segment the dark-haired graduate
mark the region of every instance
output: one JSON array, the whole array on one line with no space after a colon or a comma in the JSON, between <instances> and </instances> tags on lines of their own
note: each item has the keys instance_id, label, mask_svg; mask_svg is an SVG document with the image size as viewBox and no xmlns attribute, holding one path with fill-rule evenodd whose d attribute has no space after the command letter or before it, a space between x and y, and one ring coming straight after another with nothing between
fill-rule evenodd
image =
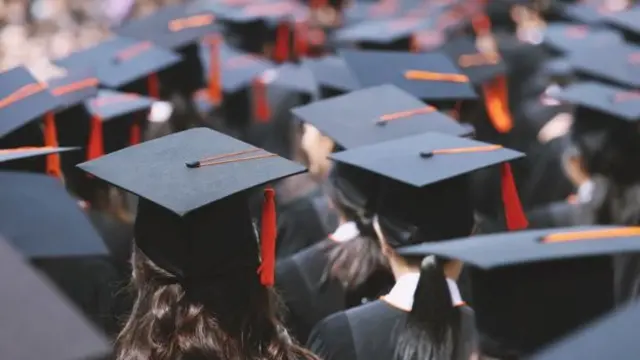
<instances>
[{"instance_id":1,"label":"dark-haired graduate","mask_svg":"<svg viewBox=\"0 0 640 360\"><path fill-rule=\"evenodd\" d=\"M120 360L177 359L203 360L218 359L315 360L315 356L295 344L287 333L277 314L275 295L272 291L275 256L275 207L273 189L265 189L259 238L254 219L250 211L249 201L252 191L269 182L305 171L303 166L209 129L198 128L170 135L107 155L78 166L97 178L110 182L139 196L138 210L135 221L135 243L132 259L134 269L132 283L137 297L132 312L116 343L116 358Z\"/></svg>"},{"instance_id":2,"label":"dark-haired graduate","mask_svg":"<svg viewBox=\"0 0 640 360\"><path fill-rule=\"evenodd\" d=\"M360 167L383 177L374 225L383 252L388 259L397 282L390 292L379 300L330 316L315 327L308 342L310 349L326 360L368 359L431 360L470 359L476 354L476 340L473 311L462 300L456 281L462 270L461 261L432 257L405 257L398 255L397 249L408 245L445 240L472 233L475 225L474 212L470 194L469 173L487 166L502 164L506 220L513 230L526 227L507 161L522 157L520 153L499 146L441 134L429 133L350 150L333 155L334 160Z\"/></svg>"},{"instance_id":3,"label":"dark-haired graduate","mask_svg":"<svg viewBox=\"0 0 640 360\"><path fill-rule=\"evenodd\" d=\"M370 206L377 193L377 178L375 174L350 165L337 162L329 169L325 192L339 215L339 224L325 240L277 263L277 286L288 310L287 322L293 333L301 342L306 340L313 326L328 315L375 299L387 291L394 283L373 228L373 213ZM457 135L465 135L469 130L444 114L424 105L420 100L392 85L382 85L356 91L293 109L293 113L301 120L305 122L306 136L315 136L324 144L324 162L328 168L332 163L326 158L334 149L349 149L430 131L436 131Z\"/></svg>"}]
</instances>

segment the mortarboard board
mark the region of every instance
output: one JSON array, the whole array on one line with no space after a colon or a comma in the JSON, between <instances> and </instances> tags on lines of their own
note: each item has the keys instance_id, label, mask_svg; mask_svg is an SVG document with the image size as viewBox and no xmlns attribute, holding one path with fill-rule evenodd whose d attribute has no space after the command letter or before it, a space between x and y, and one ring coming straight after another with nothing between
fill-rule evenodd
<instances>
[{"instance_id":1,"label":"mortarboard board","mask_svg":"<svg viewBox=\"0 0 640 360\"><path fill-rule=\"evenodd\" d=\"M479 51L476 46L474 41L468 37L459 37L449 41L441 47L441 51L447 54L450 58L454 60L458 66L469 79L472 84L481 90L485 102L485 106L489 119L496 130L501 133L509 132L513 127L513 121L509 109L507 80L506 78L507 66L498 53L487 53Z\"/></svg>"},{"instance_id":2,"label":"mortarboard board","mask_svg":"<svg viewBox=\"0 0 640 360\"><path fill-rule=\"evenodd\" d=\"M464 127L449 117L402 90L392 85L381 85L360 90L292 109L292 113L300 120L311 124L341 147L348 149L368 145L430 131L447 133L456 136L468 135L469 129Z\"/></svg>"},{"instance_id":3,"label":"mortarboard board","mask_svg":"<svg viewBox=\"0 0 640 360\"><path fill-rule=\"evenodd\" d=\"M87 159L90 160L129 145L134 145L140 142L142 123L139 118L145 118L155 99L153 99L132 93L126 93L107 90L100 90L95 98L85 101L85 106L91 118L90 132L87 147ZM125 118L132 121L113 121ZM104 123L110 124L105 130ZM145 116L135 116L141 113ZM122 136L123 133L130 136Z\"/></svg>"},{"instance_id":4,"label":"mortarboard board","mask_svg":"<svg viewBox=\"0 0 640 360\"><path fill-rule=\"evenodd\" d=\"M632 7L630 9L612 14L606 17L606 21L617 28L623 30L628 40L632 41L637 43L640 35L640 26L637 21L638 17L640 14L640 7Z\"/></svg>"},{"instance_id":5,"label":"mortarboard board","mask_svg":"<svg viewBox=\"0 0 640 360\"><path fill-rule=\"evenodd\" d=\"M57 133L55 125L54 111L60 104L59 100L49 92L45 84L39 83L26 68L18 67L0 74L0 117L4 119L0 128L0 138L2 138L2 147L38 146L43 145L53 147L58 147ZM55 153L51 153L46 160L46 172L53 176L60 177L61 173L59 156ZM39 124L33 124L37 120L42 120L44 125L41 131Z\"/></svg>"},{"instance_id":6,"label":"mortarboard board","mask_svg":"<svg viewBox=\"0 0 640 360\"><path fill-rule=\"evenodd\" d=\"M337 56L329 55L320 58L314 58L304 59L302 63L310 69L324 93L323 97L329 97L352 91L358 89L359 85L351 73L343 59Z\"/></svg>"},{"instance_id":7,"label":"mortarboard board","mask_svg":"<svg viewBox=\"0 0 640 360\"><path fill-rule=\"evenodd\" d=\"M17 250L30 258L48 258L99 255L108 255L106 246L77 203L67 192L62 183L56 179L44 175L18 172L0 172L0 211L3 215L0 219L0 233L5 234Z\"/></svg>"},{"instance_id":8,"label":"mortarboard board","mask_svg":"<svg viewBox=\"0 0 640 360\"><path fill-rule=\"evenodd\" d=\"M83 69L81 70L70 70L62 77L52 79L48 81L49 92L58 100L59 105L55 112L59 112L66 109L83 103L85 99L97 96L99 81L95 76L94 72L89 69Z\"/></svg>"},{"instance_id":9,"label":"mortarboard board","mask_svg":"<svg viewBox=\"0 0 640 360\"><path fill-rule=\"evenodd\" d=\"M384 51L360 51L344 50L339 53L345 60L350 69L362 87L367 87L385 84L392 84L424 101L441 108L461 100L474 99L476 95L467 76L463 74L447 56L441 53L429 53L419 54Z\"/></svg>"},{"instance_id":10,"label":"mortarboard board","mask_svg":"<svg viewBox=\"0 0 640 360\"><path fill-rule=\"evenodd\" d=\"M600 27L593 27L588 25L567 23L552 23L547 25L544 31L543 44L555 53L564 54L568 54L593 49L593 50L614 44L622 44L623 38L619 32L608 28Z\"/></svg>"},{"instance_id":11,"label":"mortarboard board","mask_svg":"<svg viewBox=\"0 0 640 360\"><path fill-rule=\"evenodd\" d=\"M418 30L425 25L426 20L418 17L403 17L391 19L363 22L336 31L332 39L339 44L357 44L366 49L385 50L394 50L407 51L411 50L411 42L414 32Z\"/></svg>"},{"instance_id":12,"label":"mortarboard board","mask_svg":"<svg viewBox=\"0 0 640 360\"><path fill-rule=\"evenodd\" d=\"M611 44L611 45L588 51L573 54L569 57L572 67L583 77L615 84L621 86L631 88L640 88L640 47L634 46L630 44Z\"/></svg>"},{"instance_id":13,"label":"mortarboard board","mask_svg":"<svg viewBox=\"0 0 640 360\"><path fill-rule=\"evenodd\" d=\"M317 81L312 72L309 68L301 64L285 63L274 69L268 71L262 75L263 81L272 86L290 90L310 96L312 98L317 98L319 90Z\"/></svg>"},{"instance_id":14,"label":"mortarboard board","mask_svg":"<svg viewBox=\"0 0 640 360\"><path fill-rule=\"evenodd\" d=\"M0 286L5 289L0 297L0 301L3 305L0 316L5 324L12 324L5 327L0 338L0 357L7 359L36 360L45 358L50 360L95 359L108 355L110 351L109 341L82 316L79 311L40 274L29 265L4 239L0 239ZM46 234L42 239L46 241Z\"/></svg>"},{"instance_id":15,"label":"mortarboard board","mask_svg":"<svg viewBox=\"0 0 640 360\"><path fill-rule=\"evenodd\" d=\"M17 160L35 157L48 155L53 153L57 153L64 152L72 150L76 150L76 148L66 147L21 147L23 148L5 149L0 149L0 164Z\"/></svg>"},{"instance_id":16,"label":"mortarboard board","mask_svg":"<svg viewBox=\"0 0 640 360\"><path fill-rule=\"evenodd\" d=\"M138 92L155 97L160 97L159 88L155 74L179 63L181 59L179 55L169 50L161 48L146 40L137 40L115 36L92 47L75 52L68 56L54 61L56 65L69 69L93 69L102 86L114 89L127 90L139 90L136 85L139 80L148 79L144 89Z\"/></svg>"},{"instance_id":17,"label":"mortarboard board","mask_svg":"<svg viewBox=\"0 0 640 360\"><path fill-rule=\"evenodd\" d=\"M576 3L572 4L565 4L558 9L562 17L572 21L585 24L596 25L604 23L607 16L607 12L596 4L590 3Z\"/></svg>"},{"instance_id":18,"label":"mortarboard board","mask_svg":"<svg viewBox=\"0 0 640 360\"><path fill-rule=\"evenodd\" d=\"M603 114L607 114L615 118L630 122L637 122L640 118L640 93L609 85L593 82L584 82L571 85L553 95L554 98L563 102L575 105L581 108L590 109Z\"/></svg>"},{"instance_id":19,"label":"mortarboard board","mask_svg":"<svg viewBox=\"0 0 640 360\"><path fill-rule=\"evenodd\" d=\"M631 303L616 310L604 317L590 324L586 327L563 339L531 357L532 360L556 360L567 359L598 360L606 358L621 360L634 360L640 352L640 344L637 340L635 331L640 320L640 303Z\"/></svg>"},{"instance_id":20,"label":"mortarboard board","mask_svg":"<svg viewBox=\"0 0 640 360\"><path fill-rule=\"evenodd\" d=\"M471 207L465 175L479 169L502 163L502 193L508 229L520 229L527 226L518 197L508 161L523 157L522 153L499 146L459 137L436 133L426 133L353 149L334 154L330 157L336 161L361 168L390 180L382 195L383 200L378 203L379 212L383 215L388 214L404 222L416 225L425 225L425 220L433 225L433 217L438 216L445 226L458 222L463 223L464 210ZM473 212L471 208L467 214L473 223ZM435 229L440 226L431 225L434 233L439 231Z\"/></svg>"},{"instance_id":21,"label":"mortarboard board","mask_svg":"<svg viewBox=\"0 0 640 360\"><path fill-rule=\"evenodd\" d=\"M209 280L223 271L257 266L258 256L256 240L248 204L248 192L266 183L306 171L300 165L212 130L197 128L170 135L127 148L80 165L80 169L140 197L135 226L135 240L138 247L158 265L185 281ZM275 247L273 191L267 192L262 221L262 268L263 284L272 284Z\"/></svg>"}]
</instances>

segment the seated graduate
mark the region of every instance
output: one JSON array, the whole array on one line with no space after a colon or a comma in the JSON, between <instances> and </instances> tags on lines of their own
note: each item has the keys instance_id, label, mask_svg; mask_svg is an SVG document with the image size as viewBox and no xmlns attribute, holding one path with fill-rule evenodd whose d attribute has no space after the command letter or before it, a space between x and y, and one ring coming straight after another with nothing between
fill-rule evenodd
<instances>
[{"instance_id":1,"label":"seated graduate","mask_svg":"<svg viewBox=\"0 0 640 360\"><path fill-rule=\"evenodd\" d=\"M378 191L376 175L356 167L337 162L329 172L325 192L341 217L340 224L327 238L295 255L279 262L277 268L277 286L289 311L288 321L300 341L304 341L315 324L326 316L377 297L389 289L393 281L389 273L372 225L372 212L369 205ZM326 157L335 149L347 149L431 131L436 131L456 135L465 135L468 129L407 93L391 85L383 85L357 91L296 108L292 111L305 125L307 136L313 136L323 144L323 157L316 159L326 167L331 166Z\"/></svg>"},{"instance_id":2,"label":"seated graduate","mask_svg":"<svg viewBox=\"0 0 640 360\"><path fill-rule=\"evenodd\" d=\"M293 342L282 325L276 310L276 298L272 291L275 256L275 210L273 190L265 190L259 243L248 200L252 189L283 177L303 172L302 166L214 131L200 128L174 134L113 153L78 166L97 178L110 182L139 196L138 210L135 222L135 244L132 259L134 269L132 283L137 295L133 310L116 343L117 359L231 359L235 358L286 359L316 359L313 355Z\"/></svg>"},{"instance_id":3,"label":"seated graduate","mask_svg":"<svg viewBox=\"0 0 640 360\"><path fill-rule=\"evenodd\" d=\"M475 225L469 178L469 172L488 166L503 163L504 184L510 195L504 198L508 222L513 229L520 229L526 226L515 192L507 161L522 157L520 153L495 145L433 133L429 133L345 151L332 155L334 159L383 176L380 196L376 204L377 214L374 224L383 252L388 259L397 282L389 293L377 301L332 315L317 325L312 332L308 344L312 350L325 359L469 359L475 351L474 313L462 300L456 281L462 269L462 262L444 258L400 256L398 252L399 247L428 242L435 242L472 234Z\"/></svg>"}]
</instances>

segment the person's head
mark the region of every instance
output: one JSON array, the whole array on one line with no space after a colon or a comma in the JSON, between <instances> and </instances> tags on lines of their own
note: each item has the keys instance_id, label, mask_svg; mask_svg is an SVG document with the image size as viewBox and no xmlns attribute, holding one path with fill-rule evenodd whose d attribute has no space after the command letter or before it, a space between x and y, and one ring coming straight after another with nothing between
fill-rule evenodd
<instances>
[{"instance_id":1,"label":"person's head","mask_svg":"<svg viewBox=\"0 0 640 360\"><path fill-rule=\"evenodd\" d=\"M308 123L304 123L301 140L301 147L306 159L308 163L307 165L310 173L317 179L324 179L326 178L331 167L331 163L328 157L334 149L335 145L331 139L323 134L315 127Z\"/></svg>"}]
</instances>

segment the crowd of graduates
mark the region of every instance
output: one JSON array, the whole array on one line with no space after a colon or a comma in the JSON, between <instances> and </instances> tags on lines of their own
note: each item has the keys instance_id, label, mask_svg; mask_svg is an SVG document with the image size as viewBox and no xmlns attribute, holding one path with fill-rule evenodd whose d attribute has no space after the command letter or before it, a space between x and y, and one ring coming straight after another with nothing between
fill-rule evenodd
<instances>
[{"instance_id":1,"label":"crowd of graduates","mask_svg":"<svg viewBox=\"0 0 640 360\"><path fill-rule=\"evenodd\" d=\"M0 358L20 360L313 360L638 359L640 350L634 331L640 320L640 169L640 8L630 1L490 0L222 0L103 2L101 10L80 1L1 3L0 158Z\"/></svg>"}]
</instances>

